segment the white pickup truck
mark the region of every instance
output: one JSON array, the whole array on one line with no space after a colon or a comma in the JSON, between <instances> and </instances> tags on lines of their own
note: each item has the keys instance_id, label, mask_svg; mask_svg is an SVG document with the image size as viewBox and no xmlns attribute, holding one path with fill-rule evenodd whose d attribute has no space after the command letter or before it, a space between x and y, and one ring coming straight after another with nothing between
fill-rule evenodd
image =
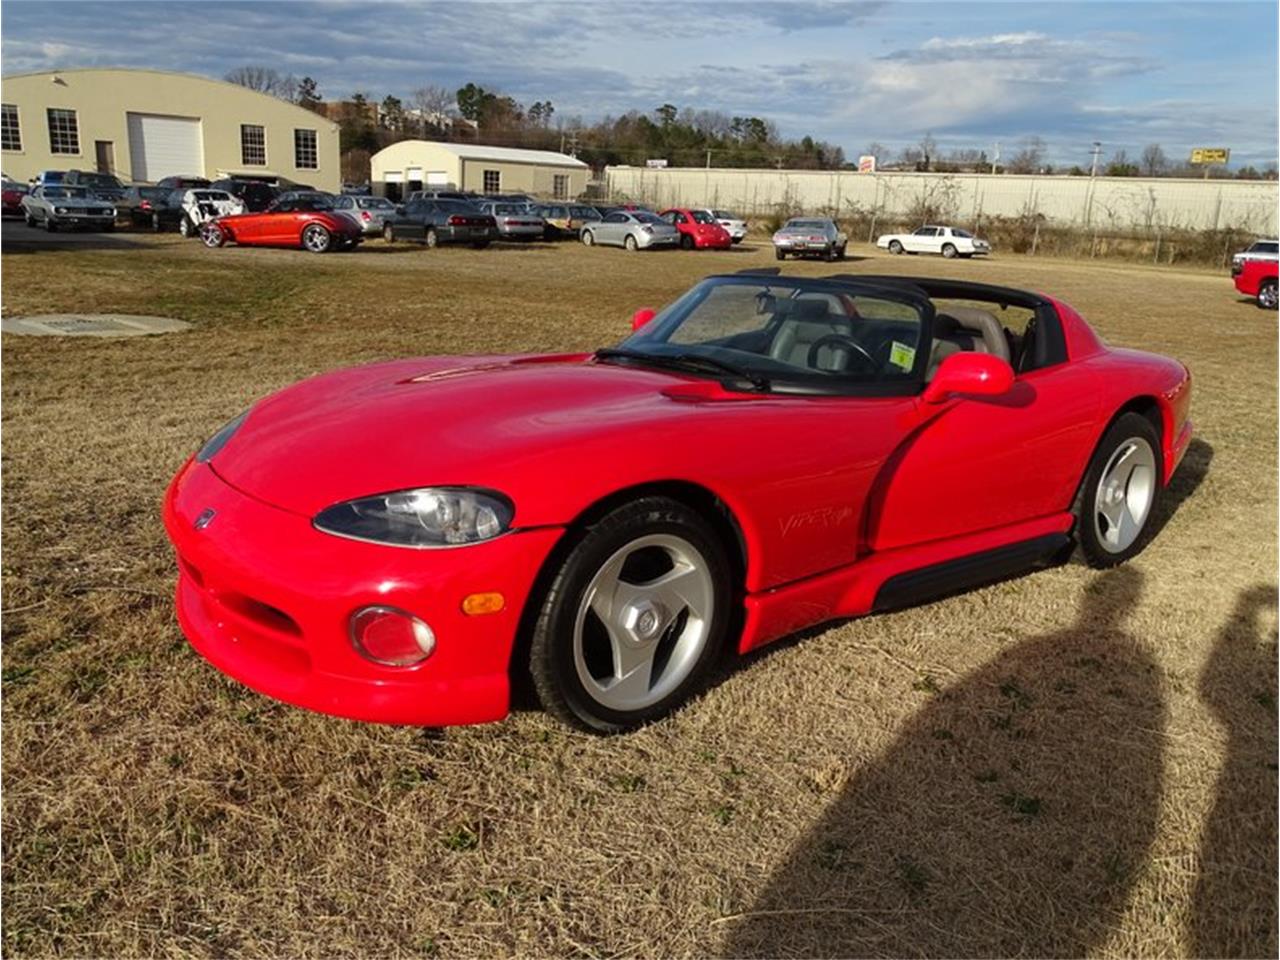
<instances>
[{"instance_id":1,"label":"white pickup truck","mask_svg":"<svg viewBox=\"0 0 1280 960\"><path fill-rule=\"evenodd\" d=\"M909 253L914 254L922 253L939 254L947 258L989 255L992 249L987 241L976 237L964 229L935 225L925 225L909 234L888 234L878 237L877 246L895 254Z\"/></svg>"}]
</instances>

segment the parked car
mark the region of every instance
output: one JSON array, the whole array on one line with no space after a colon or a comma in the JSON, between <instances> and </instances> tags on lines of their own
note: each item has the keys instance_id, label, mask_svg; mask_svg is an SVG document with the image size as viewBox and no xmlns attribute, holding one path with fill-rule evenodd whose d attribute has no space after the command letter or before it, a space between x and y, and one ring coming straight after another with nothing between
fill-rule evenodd
<instances>
[{"instance_id":1,"label":"parked car","mask_svg":"<svg viewBox=\"0 0 1280 960\"><path fill-rule=\"evenodd\" d=\"M365 194L344 194L333 198L332 202L334 210L352 219L365 235L381 235L387 220L396 216L396 206L388 199Z\"/></svg>"},{"instance_id":2,"label":"parked car","mask_svg":"<svg viewBox=\"0 0 1280 960\"><path fill-rule=\"evenodd\" d=\"M65 171L50 170L44 170L39 172L28 182L28 186L32 188L40 186L51 186L61 184L65 175Z\"/></svg>"},{"instance_id":3,"label":"parked car","mask_svg":"<svg viewBox=\"0 0 1280 960\"><path fill-rule=\"evenodd\" d=\"M1231 269L1233 278L1241 273L1246 262L1251 260L1280 261L1280 241L1261 239L1252 244L1246 250L1233 255Z\"/></svg>"},{"instance_id":4,"label":"parked car","mask_svg":"<svg viewBox=\"0 0 1280 960\"><path fill-rule=\"evenodd\" d=\"M621 246L630 251L663 247L675 247L679 242L680 235L674 226L650 211L634 211L616 210L598 221L590 222L581 228L580 239L584 245L591 246L596 244Z\"/></svg>"},{"instance_id":5,"label":"parked car","mask_svg":"<svg viewBox=\"0 0 1280 960\"><path fill-rule=\"evenodd\" d=\"M177 216L178 232L184 237L193 237L201 235L201 229L206 223L221 217L243 214L247 212L244 202L226 191L208 188L182 190L177 206L179 211Z\"/></svg>"},{"instance_id":6,"label":"parked car","mask_svg":"<svg viewBox=\"0 0 1280 960\"><path fill-rule=\"evenodd\" d=\"M115 226L116 209L113 204L92 197L86 187L35 186L20 202L28 226L43 226L49 233L65 227L82 227L111 231Z\"/></svg>"},{"instance_id":7,"label":"parked car","mask_svg":"<svg viewBox=\"0 0 1280 960\"><path fill-rule=\"evenodd\" d=\"M195 176L167 176L156 182L155 186L173 189L183 189L206 188L211 185L211 181L206 178Z\"/></svg>"},{"instance_id":8,"label":"parked car","mask_svg":"<svg viewBox=\"0 0 1280 960\"><path fill-rule=\"evenodd\" d=\"M541 217L529 211L528 205L518 202L488 201L478 205L479 209L494 218L500 240L535 240L544 237L546 223Z\"/></svg>"},{"instance_id":9,"label":"parked car","mask_svg":"<svg viewBox=\"0 0 1280 960\"><path fill-rule=\"evenodd\" d=\"M448 243L469 243L478 250L486 247L499 236L495 219L472 204L457 200L445 199L420 199L411 202L385 223L383 234L386 241L408 240L420 242L431 248Z\"/></svg>"},{"instance_id":10,"label":"parked car","mask_svg":"<svg viewBox=\"0 0 1280 960\"><path fill-rule=\"evenodd\" d=\"M6 180L0 188L0 215L7 217L23 217L22 199L28 194L29 188L24 184Z\"/></svg>"},{"instance_id":11,"label":"parked car","mask_svg":"<svg viewBox=\"0 0 1280 960\"><path fill-rule=\"evenodd\" d=\"M1277 278L1280 271L1280 261L1269 259L1249 259L1244 262L1239 273L1234 278L1234 283L1237 290L1245 295L1254 297L1257 307L1265 309L1277 309L1278 302L1277 289Z\"/></svg>"},{"instance_id":12,"label":"parked car","mask_svg":"<svg viewBox=\"0 0 1280 960\"><path fill-rule=\"evenodd\" d=\"M787 255L798 256L819 256L828 261L844 258L848 240L846 236L830 218L804 218L789 219L772 237L776 259L783 260Z\"/></svg>"},{"instance_id":13,"label":"parked car","mask_svg":"<svg viewBox=\"0 0 1280 960\"><path fill-rule=\"evenodd\" d=\"M270 185L258 180L225 178L210 183L210 188L223 190L242 200L248 212L258 212L266 210L276 198L278 191Z\"/></svg>"},{"instance_id":14,"label":"parked car","mask_svg":"<svg viewBox=\"0 0 1280 960\"><path fill-rule=\"evenodd\" d=\"M672 208L664 211L658 215L665 221L675 226L680 235L680 246L686 250L699 249L728 249L733 245L729 232L717 222L710 212L702 210Z\"/></svg>"},{"instance_id":15,"label":"parked car","mask_svg":"<svg viewBox=\"0 0 1280 960\"><path fill-rule=\"evenodd\" d=\"M908 253L912 254L927 253L939 254L947 258L962 257L967 258L977 255L988 255L991 251L989 243L962 229L948 226L926 225L908 234L886 234L877 238L877 246L895 254Z\"/></svg>"},{"instance_id":16,"label":"parked car","mask_svg":"<svg viewBox=\"0 0 1280 960\"><path fill-rule=\"evenodd\" d=\"M180 207L183 191L177 191L162 187L135 185L128 188L117 205L118 214L128 219L133 226L149 227L158 232L167 227L176 229L181 211Z\"/></svg>"},{"instance_id":17,"label":"parked car","mask_svg":"<svg viewBox=\"0 0 1280 960\"><path fill-rule=\"evenodd\" d=\"M450 190L417 190L409 193L405 202L410 203L416 200L452 200L473 203L480 199L475 193Z\"/></svg>"},{"instance_id":18,"label":"parked car","mask_svg":"<svg viewBox=\"0 0 1280 960\"><path fill-rule=\"evenodd\" d=\"M364 233L350 218L334 210L331 199L321 193L304 192L280 197L265 211L222 216L207 222L201 227L201 237L206 246L215 248L229 242L242 246L272 246L300 248L315 253L353 249L362 239Z\"/></svg>"},{"instance_id":19,"label":"parked car","mask_svg":"<svg viewBox=\"0 0 1280 960\"><path fill-rule=\"evenodd\" d=\"M598 210L589 205L563 203L541 204L535 208L537 213L546 223L544 234L547 239L558 239L566 237L578 238L581 234L582 227L589 223L598 222L601 218Z\"/></svg>"},{"instance_id":20,"label":"parked car","mask_svg":"<svg viewBox=\"0 0 1280 960\"><path fill-rule=\"evenodd\" d=\"M729 211L708 209L704 212L709 213L730 235L733 244L738 244L745 238L748 228L747 222Z\"/></svg>"},{"instance_id":21,"label":"parked car","mask_svg":"<svg viewBox=\"0 0 1280 960\"><path fill-rule=\"evenodd\" d=\"M406 358L314 376L261 401L218 431L180 468L163 499L163 522L178 556L177 619L195 649L224 673L270 696L313 710L369 721L436 726L497 720L509 713L513 681L530 680L546 710L568 723L601 733L631 729L671 712L713 677L727 654L744 654L817 623L915 604L1061 560L1074 549L1093 567L1110 568L1137 555L1156 532L1165 492L1192 440L1190 373L1175 359L1105 345L1076 311L1053 298L1022 290L923 278L736 275L707 277L659 313L637 310L629 339L589 355ZM1004 329L1005 308L1036 319L1026 331ZM953 300L971 305L963 319L951 314Z\"/></svg>"},{"instance_id":22,"label":"parked car","mask_svg":"<svg viewBox=\"0 0 1280 960\"><path fill-rule=\"evenodd\" d=\"M87 188L92 196L98 199L108 201L114 204L118 204L125 194L125 188L122 182L113 175L91 171L71 170L66 172L62 181L63 185L70 186L81 186Z\"/></svg>"}]
</instances>

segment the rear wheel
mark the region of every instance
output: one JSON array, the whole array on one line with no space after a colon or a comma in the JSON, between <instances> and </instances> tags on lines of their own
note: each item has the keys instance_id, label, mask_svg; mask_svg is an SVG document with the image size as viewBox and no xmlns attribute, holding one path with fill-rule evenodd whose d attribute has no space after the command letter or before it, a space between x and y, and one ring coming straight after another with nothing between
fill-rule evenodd
<instances>
[{"instance_id":1,"label":"rear wheel","mask_svg":"<svg viewBox=\"0 0 1280 960\"><path fill-rule=\"evenodd\" d=\"M383 228L382 235L384 240L388 243L394 243L396 238L391 224L386 224Z\"/></svg>"},{"instance_id":2,"label":"rear wheel","mask_svg":"<svg viewBox=\"0 0 1280 960\"><path fill-rule=\"evenodd\" d=\"M327 253L333 245L333 238L330 232L322 225L313 223L305 227L301 236L301 241L304 248L313 253Z\"/></svg>"},{"instance_id":3,"label":"rear wheel","mask_svg":"<svg viewBox=\"0 0 1280 960\"><path fill-rule=\"evenodd\" d=\"M153 232L161 232L162 228L162 224L161 219L158 213L152 213L150 222Z\"/></svg>"},{"instance_id":4,"label":"rear wheel","mask_svg":"<svg viewBox=\"0 0 1280 960\"><path fill-rule=\"evenodd\" d=\"M587 246L593 246L595 243L594 233L590 230L584 230L581 239L583 244Z\"/></svg>"},{"instance_id":5,"label":"rear wheel","mask_svg":"<svg viewBox=\"0 0 1280 960\"><path fill-rule=\"evenodd\" d=\"M943 257L949 259L955 258L958 252L956 247L952 243L947 243L942 248L941 252Z\"/></svg>"},{"instance_id":6,"label":"rear wheel","mask_svg":"<svg viewBox=\"0 0 1280 960\"><path fill-rule=\"evenodd\" d=\"M205 246L211 248L217 248L223 246L226 241L225 235L219 226L213 223L205 223L201 229L201 239Z\"/></svg>"},{"instance_id":7,"label":"rear wheel","mask_svg":"<svg viewBox=\"0 0 1280 960\"><path fill-rule=\"evenodd\" d=\"M836 249L833 247L828 247L823 252L823 259L827 262L833 262L837 257Z\"/></svg>"},{"instance_id":8,"label":"rear wheel","mask_svg":"<svg viewBox=\"0 0 1280 960\"><path fill-rule=\"evenodd\" d=\"M1275 310L1280 304L1280 297L1278 293L1277 282L1274 278L1261 283L1256 296L1256 304L1259 308Z\"/></svg>"},{"instance_id":9,"label":"rear wheel","mask_svg":"<svg viewBox=\"0 0 1280 960\"><path fill-rule=\"evenodd\" d=\"M29 211L24 211L24 221L28 227L34 227L38 224L36 220Z\"/></svg>"},{"instance_id":10,"label":"rear wheel","mask_svg":"<svg viewBox=\"0 0 1280 960\"><path fill-rule=\"evenodd\" d=\"M481 250L486 248L490 245L490 241L474 241L471 245L473 249Z\"/></svg>"},{"instance_id":11,"label":"rear wheel","mask_svg":"<svg viewBox=\"0 0 1280 960\"><path fill-rule=\"evenodd\" d=\"M895 255L901 255L904 251L903 245L898 240L894 240L889 243L888 248L889 252Z\"/></svg>"},{"instance_id":12,"label":"rear wheel","mask_svg":"<svg viewBox=\"0 0 1280 960\"><path fill-rule=\"evenodd\" d=\"M182 237L187 238L194 237L197 233L196 225L187 215L183 214L180 219L179 224L179 232Z\"/></svg>"},{"instance_id":13,"label":"rear wheel","mask_svg":"<svg viewBox=\"0 0 1280 960\"><path fill-rule=\"evenodd\" d=\"M1162 462L1160 437L1149 419L1137 413L1125 413L1116 420L1104 435L1092 459L1079 495L1077 511L1077 537L1081 553L1089 565L1099 569L1114 566L1137 554L1146 545L1151 533L1150 519L1158 506L1161 495Z\"/></svg>"},{"instance_id":14,"label":"rear wheel","mask_svg":"<svg viewBox=\"0 0 1280 960\"><path fill-rule=\"evenodd\" d=\"M427 228L424 236L425 244L428 248L436 248L439 244L438 234L434 228Z\"/></svg>"},{"instance_id":15,"label":"rear wheel","mask_svg":"<svg viewBox=\"0 0 1280 960\"><path fill-rule=\"evenodd\" d=\"M52 216L46 215L43 224L45 231L51 233L56 232L57 226Z\"/></svg>"},{"instance_id":16,"label":"rear wheel","mask_svg":"<svg viewBox=\"0 0 1280 960\"><path fill-rule=\"evenodd\" d=\"M665 715L696 691L723 648L728 630L732 590L729 564L722 543L701 515L682 503L661 497L648 497L618 508L582 532L542 599L530 649L530 671L544 708L564 721L596 732L609 733L630 729Z\"/></svg>"},{"instance_id":17,"label":"rear wheel","mask_svg":"<svg viewBox=\"0 0 1280 960\"><path fill-rule=\"evenodd\" d=\"M634 252L638 251L639 248L638 243L634 235L629 234L625 237L624 246L627 251Z\"/></svg>"},{"instance_id":18,"label":"rear wheel","mask_svg":"<svg viewBox=\"0 0 1280 960\"><path fill-rule=\"evenodd\" d=\"M783 250L775 248L775 258L780 261L785 259L786 254Z\"/></svg>"},{"instance_id":19,"label":"rear wheel","mask_svg":"<svg viewBox=\"0 0 1280 960\"><path fill-rule=\"evenodd\" d=\"M695 246L695 242L693 238L687 234L681 234L680 245L685 250L692 250Z\"/></svg>"}]
</instances>

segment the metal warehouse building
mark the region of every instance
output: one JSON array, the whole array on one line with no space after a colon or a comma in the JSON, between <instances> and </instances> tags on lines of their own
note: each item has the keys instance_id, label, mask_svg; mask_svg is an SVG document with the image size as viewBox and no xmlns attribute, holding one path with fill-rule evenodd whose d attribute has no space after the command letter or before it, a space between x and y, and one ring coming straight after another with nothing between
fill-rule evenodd
<instances>
[{"instance_id":1,"label":"metal warehouse building","mask_svg":"<svg viewBox=\"0 0 1280 960\"><path fill-rule=\"evenodd\" d=\"M211 179L231 174L287 179L335 192L340 188L338 124L303 108L235 84L190 75L131 69L73 69L5 77L0 85L0 170L15 180L28 180L42 170L82 169L113 173L124 180L152 182L171 175L201 175Z\"/></svg>"},{"instance_id":2,"label":"metal warehouse building","mask_svg":"<svg viewBox=\"0 0 1280 960\"><path fill-rule=\"evenodd\" d=\"M557 152L419 140L407 140L392 144L371 156L371 176L375 192L398 200L411 191L425 189L449 189L473 191L480 193L527 193L559 199L573 199L585 191L589 171L588 165L577 159Z\"/></svg>"}]
</instances>

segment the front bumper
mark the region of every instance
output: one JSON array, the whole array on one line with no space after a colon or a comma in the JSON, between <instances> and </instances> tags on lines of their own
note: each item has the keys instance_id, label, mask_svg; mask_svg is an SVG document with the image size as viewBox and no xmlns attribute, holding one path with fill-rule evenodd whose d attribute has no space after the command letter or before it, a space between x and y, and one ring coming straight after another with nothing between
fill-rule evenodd
<instances>
[{"instance_id":1,"label":"front bumper","mask_svg":"<svg viewBox=\"0 0 1280 960\"><path fill-rule=\"evenodd\" d=\"M180 561L176 604L179 623L194 648L218 669L263 694L318 712L365 721L432 726L487 722L502 718L509 710L509 665L519 619L535 576L562 531L557 527L512 533L489 542L454 549L413 550L343 539L314 530L308 518L258 501L224 482L210 466L189 461L174 479L164 498L163 519ZM348 636L349 615L366 604L398 607L425 620L436 634L436 649L424 662L408 668L385 667L364 659L353 649ZM461 612L462 599L473 592L501 592L507 605L495 615L469 616ZM212 521L196 531L196 518L213 510Z\"/></svg>"},{"instance_id":2,"label":"front bumper","mask_svg":"<svg viewBox=\"0 0 1280 960\"><path fill-rule=\"evenodd\" d=\"M115 216L95 214L51 214L49 218L56 226L93 227L101 227L115 224Z\"/></svg>"}]
</instances>

